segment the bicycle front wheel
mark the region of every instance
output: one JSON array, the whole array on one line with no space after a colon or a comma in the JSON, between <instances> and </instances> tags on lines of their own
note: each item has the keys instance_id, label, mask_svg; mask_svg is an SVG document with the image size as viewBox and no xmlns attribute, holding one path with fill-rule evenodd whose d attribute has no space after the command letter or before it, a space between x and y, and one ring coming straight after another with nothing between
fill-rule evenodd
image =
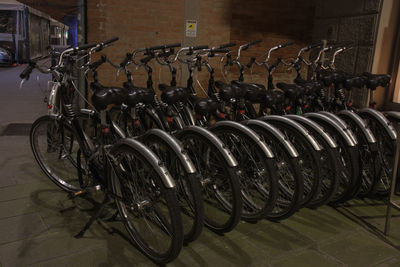
<instances>
[{"instance_id":1,"label":"bicycle front wheel","mask_svg":"<svg viewBox=\"0 0 400 267\"><path fill-rule=\"evenodd\" d=\"M162 170L157 171L160 161L150 161L148 156L144 155L143 149L139 150L130 145L124 143L121 145L116 145L111 152L113 159L112 167L110 171L111 185L117 206L123 222L129 235L133 241L143 253L153 261L159 264L164 264L173 260L179 255L183 242L183 233L182 222L179 210L175 188L170 188L165 185L161 176L166 170L164 166ZM131 140L129 141L143 147L139 142ZM146 147L147 154L152 154Z\"/></svg>"}]
</instances>

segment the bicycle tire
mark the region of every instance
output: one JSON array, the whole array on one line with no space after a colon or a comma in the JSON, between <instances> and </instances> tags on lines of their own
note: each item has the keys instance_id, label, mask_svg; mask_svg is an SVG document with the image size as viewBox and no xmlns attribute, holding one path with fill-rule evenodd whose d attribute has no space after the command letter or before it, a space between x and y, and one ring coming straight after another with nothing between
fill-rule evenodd
<instances>
[{"instance_id":1,"label":"bicycle tire","mask_svg":"<svg viewBox=\"0 0 400 267\"><path fill-rule=\"evenodd\" d=\"M303 175L304 186L303 187L303 196L300 202L300 206L307 206L317 195L320 190L321 184L321 166L319 152L315 151L313 146L310 143L307 138L295 128L289 125L275 121L267 121L276 127L283 132L285 136L289 139L299 153L299 166ZM307 170L308 176L305 175L305 170Z\"/></svg>"},{"instance_id":2,"label":"bicycle tire","mask_svg":"<svg viewBox=\"0 0 400 267\"><path fill-rule=\"evenodd\" d=\"M177 136L182 143L183 147L188 153L198 172L202 188L205 225L214 232L221 233L231 232L238 223L241 217L242 206L242 202L240 190L240 186L237 174L237 168L229 166L224 157L216 146L207 138L192 131L187 133L183 132ZM221 184L227 185L231 193L230 202L219 189L222 189ZM203 149L195 149L196 144L201 144ZM223 179L228 179L226 184ZM216 218L216 216L221 216L221 218Z\"/></svg>"},{"instance_id":3,"label":"bicycle tire","mask_svg":"<svg viewBox=\"0 0 400 267\"><path fill-rule=\"evenodd\" d=\"M79 144L74 142L77 140L70 126L63 120L51 115L46 115L35 120L30 130L30 145L34 156L38 164L42 170L50 180L66 192L76 192L82 189L82 186L79 181L76 158L78 156ZM54 166L49 166L48 162L46 163L45 155L54 158L53 161ZM44 142L45 149L40 148L39 142L42 143L39 139ZM43 137L39 138L42 133ZM64 141L71 142L68 144ZM77 172L73 172L74 168Z\"/></svg>"},{"instance_id":4,"label":"bicycle tire","mask_svg":"<svg viewBox=\"0 0 400 267\"><path fill-rule=\"evenodd\" d=\"M181 211L181 216L183 221L184 241L185 244L196 240L202 231L204 220L203 197L201 191L201 185L197 173L187 173L182 163L180 163L180 159L164 140L157 136L152 135L139 139L162 160L170 172L176 183L177 187L177 195L179 204Z\"/></svg>"},{"instance_id":5,"label":"bicycle tire","mask_svg":"<svg viewBox=\"0 0 400 267\"><path fill-rule=\"evenodd\" d=\"M111 187L118 210L128 234L141 252L157 264L165 264L174 260L179 254L182 247L184 235L179 206L175 188L169 188L164 185L159 173L155 168L160 168L160 162L151 162L137 149L131 145L125 144L114 146L110 153L113 157L112 167L110 171ZM141 174L134 178L134 170L138 171L140 168ZM133 219L130 219L127 212L134 211ZM156 237L156 241L150 244L149 238ZM167 242L160 241L161 236L168 238ZM146 231L139 228L149 227ZM134 163L135 168L131 168L131 163ZM147 175L142 175L147 168ZM154 214L150 215L150 208Z\"/></svg>"},{"instance_id":6,"label":"bicycle tire","mask_svg":"<svg viewBox=\"0 0 400 267\"><path fill-rule=\"evenodd\" d=\"M240 182L242 191L243 204L242 219L249 221L256 221L265 218L271 212L275 205L278 195L277 175L273 165L274 159L268 157L258 143L236 128L225 126L221 126L211 130L227 147L231 151L238 162Z\"/></svg>"},{"instance_id":7,"label":"bicycle tire","mask_svg":"<svg viewBox=\"0 0 400 267\"><path fill-rule=\"evenodd\" d=\"M286 149L285 145L281 143L279 139L269 132L260 127L255 126L251 126L252 129L260 135L273 151L275 158L274 165L278 174L278 197L274 209L265 217L268 219L274 221L279 221L289 217L295 213L299 209L301 200L303 193L303 178L298 165L298 158L292 157L288 150ZM294 193L286 194L290 191ZM289 191L286 187L289 187Z\"/></svg>"}]
</instances>

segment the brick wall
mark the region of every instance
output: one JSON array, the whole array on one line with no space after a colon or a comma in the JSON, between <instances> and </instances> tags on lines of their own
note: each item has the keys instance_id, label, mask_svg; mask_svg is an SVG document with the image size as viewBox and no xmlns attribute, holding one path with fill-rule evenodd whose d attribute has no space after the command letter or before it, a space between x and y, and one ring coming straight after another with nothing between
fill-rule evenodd
<instances>
[{"instance_id":1,"label":"brick wall","mask_svg":"<svg viewBox=\"0 0 400 267\"><path fill-rule=\"evenodd\" d=\"M294 45L284 48L273 53L270 62L273 62L278 57L288 58L296 56L300 48L310 44L312 39L313 20L315 5L314 0L299 0L295 1L287 0L233 0L231 34L230 40L240 45L251 40L263 39L262 43L244 52L242 58L244 63L248 62L251 56L255 56L261 60L268 50L275 45L293 41ZM275 71L274 80L276 82L282 81L291 83L295 74L291 71L287 71L287 67L281 66ZM266 84L266 70L262 67L253 66L253 76L247 75L245 79ZM236 73L232 78L238 77Z\"/></svg>"},{"instance_id":2,"label":"brick wall","mask_svg":"<svg viewBox=\"0 0 400 267\"><path fill-rule=\"evenodd\" d=\"M289 41L295 41L295 45L278 52L273 57L282 56L286 58L295 55L300 48L311 42L314 7L314 0L302 0L298 1L282 0L278 2L271 0L201 0L199 4L197 44L207 44L211 46L232 41L240 44L257 39L263 39L263 43L243 55L243 62L247 62L250 56L261 56L272 46ZM114 61L120 62L126 52L136 48L152 45L167 43L182 42L184 30L184 0L159 1L127 0L88 0L88 42L99 41L115 36L119 36L121 40L104 52ZM100 80L108 84L119 85L125 79L122 75L116 79L115 75L116 71L110 67L104 65L100 70ZM168 69L154 65L154 83L170 81L170 75ZM265 71L254 66L251 81L265 83ZM144 86L146 78L144 71L134 71L134 84ZM288 75L284 68L279 68L276 73L276 81L284 80L289 82L293 76ZM205 90L207 86L208 73L204 71L197 76ZM223 79L218 61L215 59L211 61L215 67L216 79ZM227 79L233 79L237 78L234 67ZM200 87L195 88L202 94Z\"/></svg>"},{"instance_id":3,"label":"brick wall","mask_svg":"<svg viewBox=\"0 0 400 267\"><path fill-rule=\"evenodd\" d=\"M88 42L94 42L104 40L116 36L121 39L103 52L115 63L120 63L124 58L126 52L132 51L137 48L160 44L182 42L183 20L183 12L184 0L157 1L137 0L133 1L127 0L87 0L87 30ZM108 85L119 85L127 78L122 74L116 79L116 70L109 66L104 64L99 70L100 81ZM146 76L143 70L139 71L132 69L134 76L134 81L136 85L145 86ZM154 66L154 81L157 82L161 72L162 81L167 81L169 73L167 69Z\"/></svg>"}]
</instances>

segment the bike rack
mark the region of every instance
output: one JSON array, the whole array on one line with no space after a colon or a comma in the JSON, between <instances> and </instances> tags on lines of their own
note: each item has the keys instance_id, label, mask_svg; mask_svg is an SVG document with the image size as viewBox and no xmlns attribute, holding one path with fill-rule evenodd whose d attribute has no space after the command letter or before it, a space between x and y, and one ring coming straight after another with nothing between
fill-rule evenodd
<instances>
[{"instance_id":1,"label":"bike rack","mask_svg":"<svg viewBox=\"0 0 400 267\"><path fill-rule=\"evenodd\" d=\"M390 229L390 225L392 216L392 208L396 208L396 209L400 210L400 200L396 200L394 199L396 184L397 172L399 163L400 149L400 120L397 120L394 124L397 133L396 144L396 150L394 163L393 170L391 185L389 198L387 204L386 219L385 224L385 228L384 232L385 236L387 236Z\"/></svg>"}]
</instances>

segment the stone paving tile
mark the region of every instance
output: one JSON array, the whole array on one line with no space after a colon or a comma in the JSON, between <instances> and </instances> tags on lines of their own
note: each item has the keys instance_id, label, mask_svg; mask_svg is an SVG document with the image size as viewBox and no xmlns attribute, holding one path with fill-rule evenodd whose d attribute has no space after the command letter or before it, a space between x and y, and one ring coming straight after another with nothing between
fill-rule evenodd
<instances>
[{"instance_id":1,"label":"stone paving tile","mask_svg":"<svg viewBox=\"0 0 400 267\"><path fill-rule=\"evenodd\" d=\"M68 267L73 266L78 267L83 266L81 267L102 266L124 266L113 263L107 255L107 249L103 248L95 248L93 249L84 249L76 253L70 254L64 256L58 257L45 261L33 264L27 266L38 267L51 267L55 266L60 267Z\"/></svg>"},{"instance_id":2,"label":"stone paving tile","mask_svg":"<svg viewBox=\"0 0 400 267\"><path fill-rule=\"evenodd\" d=\"M4 187L0 187L0 201L4 201L13 200L17 199L30 197L31 194L36 191L41 190L53 190L57 187L51 182L47 180L46 180L42 182L27 183L23 184L19 184L11 186Z\"/></svg>"},{"instance_id":3,"label":"stone paving tile","mask_svg":"<svg viewBox=\"0 0 400 267\"><path fill-rule=\"evenodd\" d=\"M335 266L345 266L345 264L341 262L336 259L329 256L330 255L325 255L317 251L313 250L306 250L298 255L294 255L291 257L278 261L272 262L272 266L287 267L285 266L308 267L315 266L317 267L322 266L326 267Z\"/></svg>"},{"instance_id":4,"label":"stone paving tile","mask_svg":"<svg viewBox=\"0 0 400 267\"><path fill-rule=\"evenodd\" d=\"M2 219L0 221L1 237L0 241L0 245L11 242L24 239L30 238L47 232L47 229L43 223L40 217L37 213L28 214Z\"/></svg>"},{"instance_id":5,"label":"stone paving tile","mask_svg":"<svg viewBox=\"0 0 400 267\"><path fill-rule=\"evenodd\" d=\"M0 219L26 214L33 213L37 211L37 207L33 204L29 198L21 198L23 199L19 199L7 201L1 201L0 204Z\"/></svg>"},{"instance_id":6,"label":"stone paving tile","mask_svg":"<svg viewBox=\"0 0 400 267\"><path fill-rule=\"evenodd\" d=\"M346 264L352 266L370 266L374 264L389 258L393 257L393 255L400 255L399 251L388 245L374 238L367 234L363 230L358 233L343 239L332 242L321 247L321 251L334 257Z\"/></svg>"},{"instance_id":7,"label":"stone paving tile","mask_svg":"<svg viewBox=\"0 0 400 267\"><path fill-rule=\"evenodd\" d=\"M4 266L23 266L57 258L74 254L85 250L106 247L106 242L100 238L87 238L77 239L65 233L48 233L48 234L24 240L17 241L0 246L0 257Z\"/></svg>"}]
</instances>

